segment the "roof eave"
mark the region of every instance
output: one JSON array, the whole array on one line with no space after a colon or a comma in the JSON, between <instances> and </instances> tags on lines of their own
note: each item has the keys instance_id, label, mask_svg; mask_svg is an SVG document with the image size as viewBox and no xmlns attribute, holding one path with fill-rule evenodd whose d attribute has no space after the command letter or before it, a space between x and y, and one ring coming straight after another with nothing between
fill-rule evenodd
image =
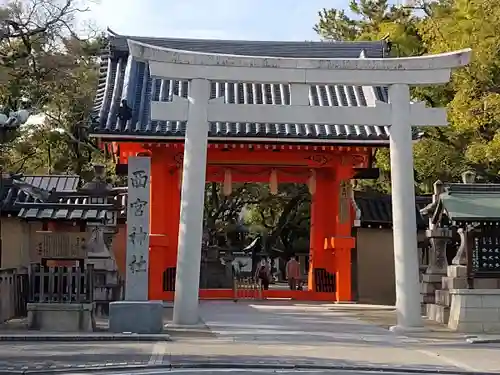
<instances>
[{"instance_id":1,"label":"roof eave","mask_svg":"<svg viewBox=\"0 0 500 375\"><path fill-rule=\"evenodd\" d=\"M451 221L459 223L462 222L492 222L496 221L496 222L500 221L500 217L489 217L465 216L455 217L452 215L448 214L448 218L449 217Z\"/></svg>"},{"instance_id":2,"label":"roof eave","mask_svg":"<svg viewBox=\"0 0 500 375\"><path fill-rule=\"evenodd\" d=\"M387 147L389 144L389 139L385 138L377 138L371 139L361 138L313 138L305 137L301 138L289 137L225 137L209 136L208 139L211 142L233 142L256 143L277 143L300 144L308 143L309 144L344 144L355 145L359 144L366 145L383 146ZM140 135L104 133L92 133L88 136L95 138L99 138L104 141L145 142L184 142L185 137L181 136L155 135Z\"/></svg>"}]
</instances>

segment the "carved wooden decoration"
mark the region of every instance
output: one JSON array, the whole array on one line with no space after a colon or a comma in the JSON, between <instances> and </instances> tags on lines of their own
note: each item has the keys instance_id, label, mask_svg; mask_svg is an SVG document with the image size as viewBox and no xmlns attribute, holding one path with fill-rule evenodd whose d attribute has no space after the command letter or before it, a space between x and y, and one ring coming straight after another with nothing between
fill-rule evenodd
<instances>
[{"instance_id":1,"label":"carved wooden decoration","mask_svg":"<svg viewBox=\"0 0 500 375\"><path fill-rule=\"evenodd\" d=\"M85 259L87 255L87 246L89 238L89 233L71 232L54 232L52 233L37 233L34 238L34 252L31 253L31 262L37 263L41 261L41 259Z\"/></svg>"},{"instance_id":2,"label":"carved wooden decoration","mask_svg":"<svg viewBox=\"0 0 500 375\"><path fill-rule=\"evenodd\" d=\"M314 155L313 155L306 157L306 160L308 160L318 164L320 166L326 165L331 159L331 157L329 156L324 155L320 154L316 154Z\"/></svg>"}]
</instances>

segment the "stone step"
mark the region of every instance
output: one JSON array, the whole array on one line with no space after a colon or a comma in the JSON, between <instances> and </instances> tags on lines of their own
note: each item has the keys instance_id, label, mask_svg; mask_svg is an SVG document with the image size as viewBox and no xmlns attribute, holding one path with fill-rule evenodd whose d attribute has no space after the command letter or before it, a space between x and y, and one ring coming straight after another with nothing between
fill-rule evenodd
<instances>
[{"instance_id":1,"label":"stone step","mask_svg":"<svg viewBox=\"0 0 500 375\"><path fill-rule=\"evenodd\" d=\"M438 322L438 323L447 324L449 319L450 312L450 308L446 306L443 306L435 304L427 304L426 307L426 315L428 319Z\"/></svg>"},{"instance_id":2,"label":"stone step","mask_svg":"<svg viewBox=\"0 0 500 375\"><path fill-rule=\"evenodd\" d=\"M441 280L443 276L447 276L443 274L422 274L421 277L421 281L425 283L434 283L440 286L442 281Z\"/></svg>"},{"instance_id":3,"label":"stone step","mask_svg":"<svg viewBox=\"0 0 500 375\"><path fill-rule=\"evenodd\" d=\"M434 294L436 290L442 289L441 288L441 281L439 284L435 283L433 283L421 282L420 287L420 293L423 294Z\"/></svg>"},{"instance_id":4,"label":"stone step","mask_svg":"<svg viewBox=\"0 0 500 375\"><path fill-rule=\"evenodd\" d=\"M442 306L445 306L450 307L451 305L451 298L450 294L448 290L436 290L435 293L435 304Z\"/></svg>"},{"instance_id":5,"label":"stone step","mask_svg":"<svg viewBox=\"0 0 500 375\"><path fill-rule=\"evenodd\" d=\"M433 294L421 294L421 303L424 304L428 304L435 303L435 295Z\"/></svg>"},{"instance_id":6,"label":"stone step","mask_svg":"<svg viewBox=\"0 0 500 375\"><path fill-rule=\"evenodd\" d=\"M443 277L442 280L442 287L441 289L449 290L450 289L467 289L468 287L468 282L466 277L451 277L447 276L449 277Z\"/></svg>"},{"instance_id":7,"label":"stone step","mask_svg":"<svg viewBox=\"0 0 500 375\"><path fill-rule=\"evenodd\" d=\"M449 265L447 268L447 275L448 277L457 278L466 278L467 276L467 267L463 265Z\"/></svg>"}]
</instances>

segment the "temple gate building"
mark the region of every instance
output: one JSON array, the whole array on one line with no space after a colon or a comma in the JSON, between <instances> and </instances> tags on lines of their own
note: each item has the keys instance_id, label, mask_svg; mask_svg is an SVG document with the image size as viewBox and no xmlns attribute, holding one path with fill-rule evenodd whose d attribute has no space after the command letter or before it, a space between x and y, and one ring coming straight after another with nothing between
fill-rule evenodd
<instances>
[{"instance_id":1,"label":"temple gate building","mask_svg":"<svg viewBox=\"0 0 500 375\"><path fill-rule=\"evenodd\" d=\"M440 109L428 109L421 103L410 103L409 85L445 83L449 80L451 69L468 63L469 50L453 54L403 59L385 58L389 51L385 42L258 42L129 37L112 34L109 38L109 48L103 60L92 136L97 137L119 158L119 164L128 164L129 188L128 195L126 299L130 301L172 300L175 287L174 324L195 324L198 319L198 298L230 298L232 290L199 290L204 193L206 181L224 182L225 190L234 182L266 182L274 191L279 182L307 183L312 196L308 290L301 295L304 299L351 301L351 250L356 245L351 233L356 216L350 181L360 171L371 167L375 148L391 146L394 235L397 287L398 327L420 327L419 283L411 148L412 126L446 125L446 113ZM296 297L285 291L271 296ZM175 286L165 280L175 273ZM336 280L332 290L330 280Z\"/></svg>"}]
</instances>

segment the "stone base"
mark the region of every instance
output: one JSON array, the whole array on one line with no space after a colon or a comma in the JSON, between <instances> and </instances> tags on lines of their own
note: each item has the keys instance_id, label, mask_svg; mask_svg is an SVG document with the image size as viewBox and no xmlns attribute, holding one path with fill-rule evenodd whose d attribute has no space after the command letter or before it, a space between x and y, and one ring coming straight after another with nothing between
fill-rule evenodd
<instances>
[{"instance_id":1,"label":"stone base","mask_svg":"<svg viewBox=\"0 0 500 375\"><path fill-rule=\"evenodd\" d=\"M163 333L163 301L116 301L110 303L109 310L109 331L113 333L120 333L155 334Z\"/></svg>"},{"instance_id":2,"label":"stone base","mask_svg":"<svg viewBox=\"0 0 500 375\"><path fill-rule=\"evenodd\" d=\"M442 287L442 280L445 275L443 273L437 274L433 274L427 273L422 275L421 288L421 313L430 319L434 319L429 315L430 313L428 306L436 304L436 295Z\"/></svg>"},{"instance_id":3,"label":"stone base","mask_svg":"<svg viewBox=\"0 0 500 375\"><path fill-rule=\"evenodd\" d=\"M451 297L449 291L450 290L436 290L435 295L435 303L442 306L450 307L451 305Z\"/></svg>"},{"instance_id":4,"label":"stone base","mask_svg":"<svg viewBox=\"0 0 500 375\"><path fill-rule=\"evenodd\" d=\"M495 279L487 278L477 278L473 280L473 283L474 289L499 289L500 287L500 279L496 278Z\"/></svg>"},{"instance_id":5,"label":"stone base","mask_svg":"<svg viewBox=\"0 0 500 375\"><path fill-rule=\"evenodd\" d=\"M438 322L438 323L447 324L449 320L450 310L449 306L445 306L437 304L427 304L426 307L426 315L428 319Z\"/></svg>"},{"instance_id":6,"label":"stone base","mask_svg":"<svg viewBox=\"0 0 500 375\"><path fill-rule=\"evenodd\" d=\"M465 333L500 333L500 289L456 289L449 291L452 297L452 301L448 326L452 330Z\"/></svg>"},{"instance_id":7,"label":"stone base","mask_svg":"<svg viewBox=\"0 0 500 375\"><path fill-rule=\"evenodd\" d=\"M94 304L90 303L86 304L74 303L27 303L28 319L28 325L29 329L35 329L44 331L63 332L92 332L95 328Z\"/></svg>"},{"instance_id":8,"label":"stone base","mask_svg":"<svg viewBox=\"0 0 500 375\"><path fill-rule=\"evenodd\" d=\"M443 277L442 282L442 288L440 288L446 290L457 289L467 289L468 287L468 279L465 277L452 277L446 276L448 277Z\"/></svg>"},{"instance_id":9,"label":"stone base","mask_svg":"<svg viewBox=\"0 0 500 375\"><path fill-rule=\"evenodd\" d=\"M426 331L426 328L422 326L423 327L407 327L396 325L397 326L392 326L388 329L392 332L398 335L407 335L405 334L424 332Z\"/></svg>"},{"instance_id":10,"label":"stone base","mask_svg":"<svg viewBox=\"0 0 500 375\"><path fill-rule=\"evenodd\" d=\"M208 327L201 321L196 324L192 325L187 325L171 323L167 324L166 327L167 329L178 330L194 330L205 329Z\"/></svg>"},{"instance_id":11,"label":"stone base","mask_svg":"<svg viewBox=\"0 0 500 375\"><path fill-rule=\"evenodd\" d=\"M451 278L467 278L468 273L467 272L467 267L463 265L449 265L447 268L447 276Z\"/></svg>"},{"instance_id":12,"label":"stone base","mask_svg":"<svg viewBox=\"0 0 500 375\"><path fill-rule=\"evenodd\" d=\"M437 288L440 284L441 285L443 275L444 276L446 275L444 274L430 274L426 273L422 275L422 282L425 283L432 284L436 284Z\"/></svg>"}]
</instances>

